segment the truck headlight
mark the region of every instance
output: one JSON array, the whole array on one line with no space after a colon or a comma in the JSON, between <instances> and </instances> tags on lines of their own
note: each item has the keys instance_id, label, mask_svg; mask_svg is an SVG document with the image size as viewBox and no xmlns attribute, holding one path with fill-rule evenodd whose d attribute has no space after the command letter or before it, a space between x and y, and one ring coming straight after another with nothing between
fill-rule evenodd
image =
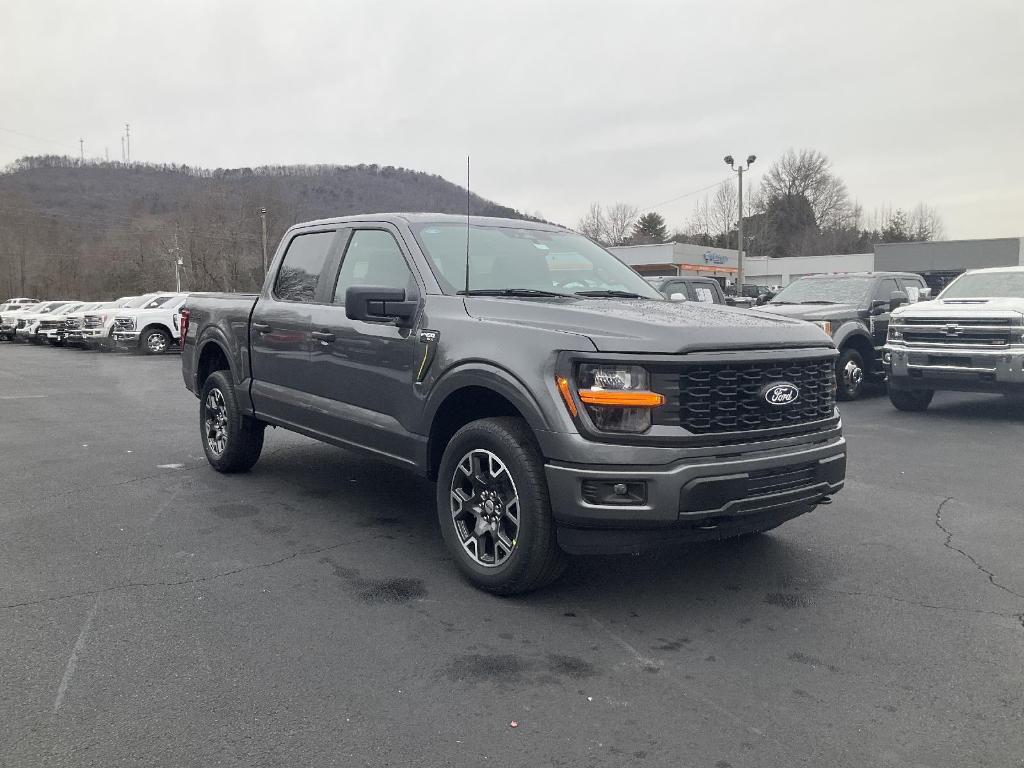
<instances>
[{"instance_id":1,"label":"truck headlight","mask_svg":"<svg viewBox=\"0 0 1024 768\"><path fill-rule=\"evenodd\" d=\"M819 326L827 335L832 336L832 325L830 321L824 320L818 321L813 321L815 325Z\"/></svg>"},{"instance_id":2,"label":"truck headlight","mask_svg":"<svg viewBox=\"0 0 1024 768\"><path fill-rule=\"evenodd\" d=\"M646 369L639 366L608 364L580 364L577 373L578 396L595 426L599 430L613 432L640 433L650 429L652 409L665 404L664 395L649 390L649 375Z\"/></svg>"}]
</instances>

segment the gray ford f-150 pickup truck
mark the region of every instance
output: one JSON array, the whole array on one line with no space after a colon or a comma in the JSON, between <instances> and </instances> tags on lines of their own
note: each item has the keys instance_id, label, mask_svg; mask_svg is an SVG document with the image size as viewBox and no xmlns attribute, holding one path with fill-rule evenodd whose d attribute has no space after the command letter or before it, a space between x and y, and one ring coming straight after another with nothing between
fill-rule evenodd
<instances>
[{"instance_id":1,"label":"gray ford f-150 pickup truck","mask_svg":"<svg viewBox=\"0 0 1024 768\"><path fill-rule=\"evenodd\" d=\"M847 450L835 404L834 345L820 328L802 321L696 302L672 303L616 258L584 237L559 227L524 221L425 214L378 214L301 223L284 234L260 295L192 294L182 314L182 361L185 384L199 399L199 424L204 451L212 466L222 472L247 471L260 456L265 425L282 427L338 446L360 449L436 480L440 530L461 571L480 588L507 594L535 589L560 575L567 553L629 552L667 541L699 541L765 531L812 509L843 487Z\"/></svg>"}]
</instances>

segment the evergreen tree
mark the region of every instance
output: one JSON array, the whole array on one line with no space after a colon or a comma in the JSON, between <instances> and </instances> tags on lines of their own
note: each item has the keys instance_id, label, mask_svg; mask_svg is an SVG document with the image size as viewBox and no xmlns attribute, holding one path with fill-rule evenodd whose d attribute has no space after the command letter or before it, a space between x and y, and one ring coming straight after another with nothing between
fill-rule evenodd
<instances>
[{"instance_id":1,"label":"evergreen tree","mask_svg":"<svg viewBox=\"0 0 1024 768\"><path fill-rule=\"evenodd\" d=\"M653 212L642 215L636 222L630 239L632 244L658 244L666 242L668 238L668 234L664 218L658 213Z\"/></svg>"}]
</instances>

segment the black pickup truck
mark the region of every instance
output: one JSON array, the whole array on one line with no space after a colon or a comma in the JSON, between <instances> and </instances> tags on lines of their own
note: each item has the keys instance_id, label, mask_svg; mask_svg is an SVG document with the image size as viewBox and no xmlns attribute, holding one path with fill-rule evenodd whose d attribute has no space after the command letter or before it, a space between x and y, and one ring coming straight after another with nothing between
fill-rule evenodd
<instances>
[{"instance_id":1,"label":"black pickup truck","mask_svg":"<svg viewBox=\"0 0 1024 768\"><path fill-rule=\"evenodd\" d=\"M199 397L199 432L208 461L220 472L246 472L260 456L265 425L281 427L345 448L363 450L436 481L439 526L459 568L477 586L503 595L535 589L560 575L567 553L628 552L672 540L701 541L768 530L815 507L843 487L847 450L834 400L834 347L827 335L808 323L705 303L669 301L616 258L584 237L559 227L523 221L424 214L379 214L297 224L284 235L260 295L191 294L182 316L182 360L185 385Z\"/></svg>"},{"instance_id":2,"label":"black pickup truck","mask_svg":"<svg viewBox=\"0 0 1024 768\"><path fill-rule=\"evenodd\" d=\"M832 337L839 352L836 364L837 392L839 400L855 400L861 395L867 381L884 382L883 355L891 311L908 302L914 302L927 297L929 290L921 275L901 272L864 272L858 273L824 274L805 277L792 282L767 302L759 301L762 310L787 317L803 319L815 323Z\"/></svg>"}]
</instances>

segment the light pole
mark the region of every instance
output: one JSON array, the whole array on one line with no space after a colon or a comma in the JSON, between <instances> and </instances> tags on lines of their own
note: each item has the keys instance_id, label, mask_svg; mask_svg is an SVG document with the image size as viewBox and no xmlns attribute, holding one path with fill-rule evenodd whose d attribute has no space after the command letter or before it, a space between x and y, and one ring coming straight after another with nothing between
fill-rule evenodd
<instances>
[{"instance_id":1,"label":"light pole","mask_svg":"<svg viewBox=\"0 0 1024 768\"><path fill-rule=\"evenodd\" d=\"M736 296L742 298L743 284L743 260L744 254L743 243L743 173L755 162L756 156L752 154L746 159L747 165L745 169L742 164L735 166L733 157L729 155L724 157L724 162L738 173L738 207L739 211L738 228L738 245L736 287Z\"/></svg>"}]
</instances>

